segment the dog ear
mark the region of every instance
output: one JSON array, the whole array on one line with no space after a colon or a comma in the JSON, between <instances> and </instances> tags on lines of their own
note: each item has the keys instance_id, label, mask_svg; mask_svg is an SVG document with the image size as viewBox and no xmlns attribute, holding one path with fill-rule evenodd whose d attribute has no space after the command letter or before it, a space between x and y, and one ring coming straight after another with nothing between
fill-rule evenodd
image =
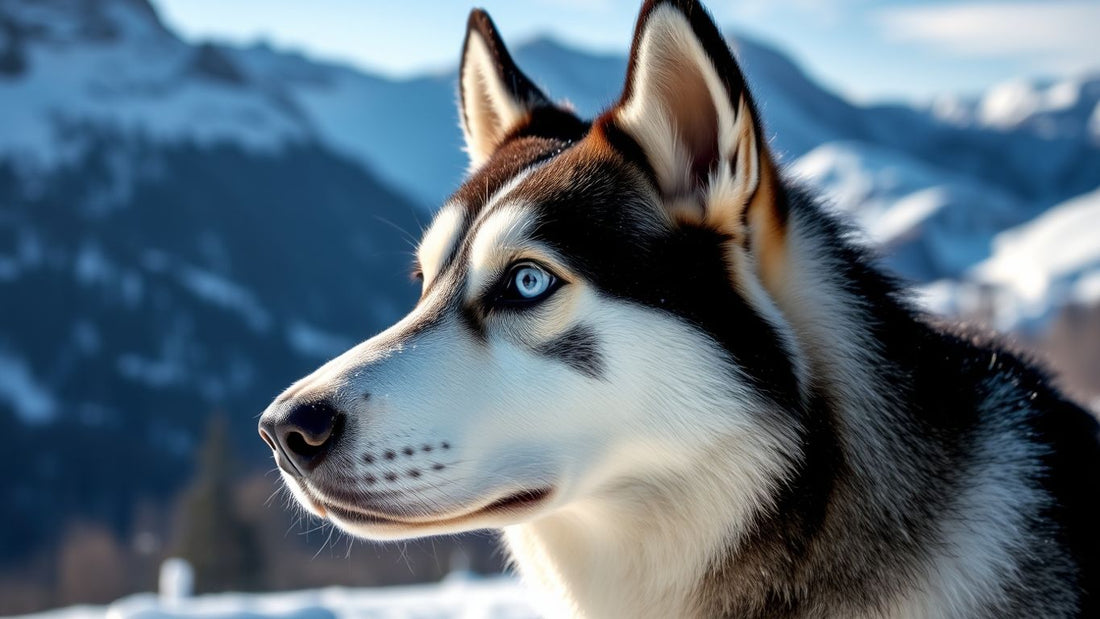
<instances>
[{"instance_id":1,"label":"dog ear","mask_svg":"<svg viewBox=\"0 0 1100 619\"><path fill-rule=\"evenodd\" d=\"M702 218L701 222L740 237L744 224L756 219L750 211L759 202L767 204L769 225L785 218L770 217L778 213L777 175L765 142L745 80L729 48L713 21L696 0L648 0L643 6L636 26L623 96L610 115L612 124L631 138L641 150L664 199L677 217Z\"/></svg>"},{"instance_id":2,"label":"dog ear","mask_svg":"<svg viewBox=\"0 0 1100 619\"><path fill-rule=\"evenodd\" d=\"M548 99L515 64L488 14L482 10L476 9L470 13L462 55L459 77L460 96L459 100L461 120L471 167L475 168L485 161L504 140L510 132L526 120L536 107L553 105Z\"/></svg>"}]
</instances>

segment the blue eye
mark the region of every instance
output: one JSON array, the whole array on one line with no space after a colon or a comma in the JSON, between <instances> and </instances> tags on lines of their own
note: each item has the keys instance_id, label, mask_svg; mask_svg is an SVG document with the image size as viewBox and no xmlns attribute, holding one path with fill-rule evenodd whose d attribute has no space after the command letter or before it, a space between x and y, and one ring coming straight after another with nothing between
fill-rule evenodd
<instances>
[{"instance_id":1,"label":"blue eye","mask_svg":"<svg viewBox=\"0 0 1100 619\"><path fill-rule=\"evenodd\" d=\"M534 266L525 266L515 270L513 277L513 285L519 295L525 298L529 299L537 297L548 290L552 281L552 277L544 271Z\"/></svg>"},{"instance_id":2,"label":"blue eye","mask_svg":"<svg viewBox=\"0 0 1100 619\"><path fill-rule=\"evenodd\" d=\"M515 265L510 269L504 281L499 299L504 302L520 304L534 302L546 297L556 289L558 282L557 278L547 270L532 262L524 262Z\"/></svg>"}]
</instances>

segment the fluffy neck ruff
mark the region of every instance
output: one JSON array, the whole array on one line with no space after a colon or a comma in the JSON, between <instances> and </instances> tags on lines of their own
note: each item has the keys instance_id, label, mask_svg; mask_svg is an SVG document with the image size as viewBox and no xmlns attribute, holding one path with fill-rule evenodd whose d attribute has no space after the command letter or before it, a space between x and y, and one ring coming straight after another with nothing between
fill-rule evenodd
<instances>
[{"instance_id":1,"label":"fluffy neck ruff","mask_svg":"<svg viewBox=\"0 0 1100 619\"><path fill-rule=\"evenodd\" d=\"M754 445L744 446L743 437L729 437L726 445L712 445L697 459L707 465L659 477L626 479L600 489L595 498L575 502L540 519L506 528L504 534L511 557L524 579L542 588L564 604L563 613L587 617L702 617L698 590L713 562L744 535L757 510L769 504L769 497L791 463L775 456L782 439L761 437Z\"/></svg>"}]
</instances>

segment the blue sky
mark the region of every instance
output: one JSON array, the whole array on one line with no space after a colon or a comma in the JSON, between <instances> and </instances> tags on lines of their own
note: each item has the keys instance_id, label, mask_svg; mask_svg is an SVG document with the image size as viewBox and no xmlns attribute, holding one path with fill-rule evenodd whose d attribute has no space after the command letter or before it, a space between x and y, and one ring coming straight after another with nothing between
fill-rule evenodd
<instances>
[{"instance_id":1,"label":"blue sky","mask_svg":"<svg viewBox=\"0 0 1100 619\"><path fill-rule=\"evenodd\" d=\"M1065 76L1100 69L1100 0L715 0L705 3L722 26L781 46L815 77L847 95L865 101L924 100L943 92L971 93L1012 77ZM317 57L344 61L369 70L398 76L448 67L456 63L470 2L444 0L153 0L168 24L187 38L251 42L261 39ZM544 32L586 49L626 53L639 0L481 0L512 45Z\"/></svg>"}]
</instances>

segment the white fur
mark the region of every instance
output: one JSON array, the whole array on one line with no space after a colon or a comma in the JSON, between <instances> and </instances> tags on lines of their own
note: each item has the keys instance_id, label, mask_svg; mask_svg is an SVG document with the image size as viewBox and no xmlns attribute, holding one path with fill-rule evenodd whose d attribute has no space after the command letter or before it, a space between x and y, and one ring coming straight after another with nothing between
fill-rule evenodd
<instances>
[{"instance_id":1,"label":"white fur","mask_svg":"<svg viewBox=\"0 0 1100 619\"><path fill-rule=\"evenodd\" d=\"M563 596L569 606L592 616L684 616L692 610L691 594L705 567L738 538L784 476L787 457L799 451L794 438L763 422L766 409L718 346L695 329L668 314L602 296L576 280L545 303L551 307L524 317L490 322L487 349L481 349L451 320L410 344L380 346L441 303L444 290L434 291L409 318L319 369L300 390L352 394L339 400L344 411L363 409L351 395L371 390L369 410L354 413L371 419L356 431L358 452L447 439L452 446L447 469L423 483L402 479L396 486L408 492L402 503L411 514L404 526L366 527L334 518L345 530L378 539L454 532L479 527L505 527L509 545L523 574ZM559 361L532 353L532 347L579 322L596 334L604 367L600 379L584 376ZM486 253L509 250L496 242L522 228L522 209L504 205L478 227L471 254L489 262L500 261ZM467 516L483 506L520 489L552 486L552 500L520 518ZM340 469L357 477L371 468L350 456Z\"/></svg>"},{"instance_id":2,"label":"white fur","mask_svg":"<svg viewBox=\"0 0 1100 619\"><path fill-rule=\"evenodd\" d=\"M527 236L533 223L532 213L519 204L509 204L494 209L478 222L477 234L471 245L470 256L469 288L468 297L474 298L495 282L502 272L522 251L530 246Z\"/></svg>"},{"instance_id":3,"label":"white fur","mask_svg":"<svg viewBox=\"0 0 1100 619\"><path fill-rule=\"evenodd\" d=\"M612 364L608 371L609 392L602 402L591 402L582 415L596 417L609 443L601 459L581 474L575 500L542 518L506 528L506 541L523 576L558 594L575 613L590 617L683 617L693 612L692 595L708 564L737 541L756 511L769 505L768 496L785 473L782 454L798 453L793 439L761 424L756 416L763 409L747 387L716 367L731 371L717 347L693 329L659 313L616 302L598 300L583 308ZM570 416L564 423L585 423Z\"/></svg>"},{"instance_id":4,"label":"white fur","mask_svg":"<svg viewBox=\"0 0 1100 619\"><path fill-rule=\"evenodd\" d=\"M423 236L417 250L417 255L423 278L423 285L426 289L438 274L443 262L454 250L462 230L466 214L466 210L463 205L452 202L443 206L434 218L432 223Z\"/></svg>"}]
</instances>

